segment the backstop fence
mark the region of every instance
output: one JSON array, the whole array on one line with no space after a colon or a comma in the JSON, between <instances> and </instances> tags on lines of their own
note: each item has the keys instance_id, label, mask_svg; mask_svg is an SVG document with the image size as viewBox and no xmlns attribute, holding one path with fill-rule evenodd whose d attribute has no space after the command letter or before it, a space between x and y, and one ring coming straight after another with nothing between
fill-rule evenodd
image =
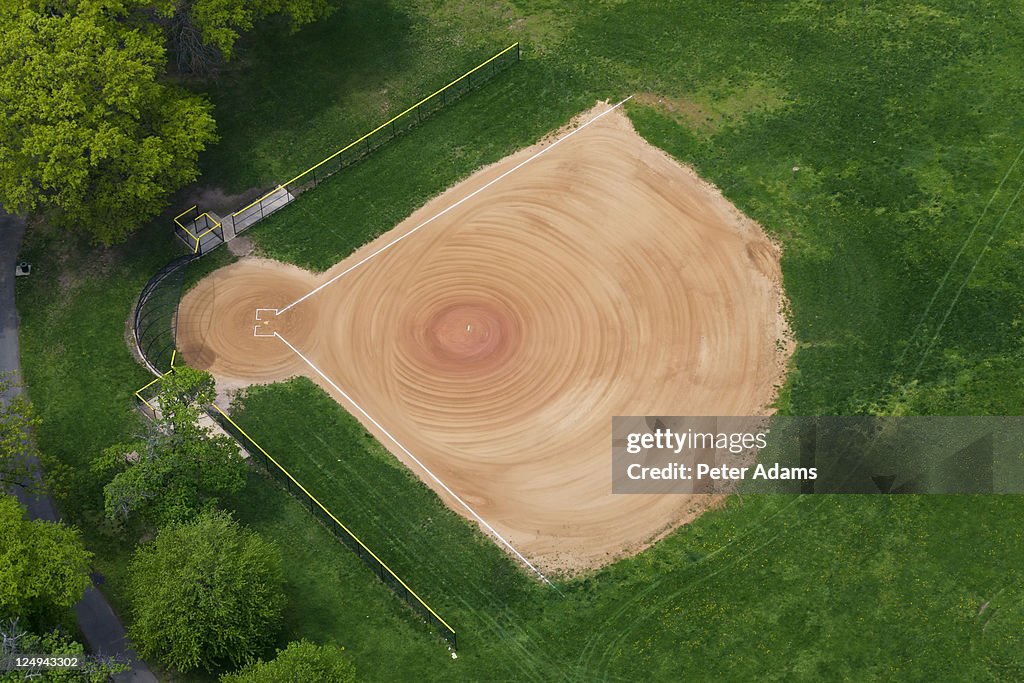
<instances>
[{"instance_id":1,"label":"backstop fence","mask_svg":"<svg viewBox=\"0 0 1024 683\"><path fill-rule=\"evenodd\" d=\"M141 292L134 311L133 328L135 342L141 356L151 371L160 376L170 368L176 348L176 336L178 311L188 265L201 254L191 253L172 260L151 277Z\"/></svg>"},{"instance_id":2,"label":"backstop fence","mask_svg":"<svg viewBox=\"0 0 1024 683\"><path fill-rule=\"evenodd\" d=\"M350 549L383 583L447 641L453 650L457 647L456 631L442 618L344 524L321 503L261 446L230 417L215 404L206 409L208 414L241 444L255 461L259 463L267 474L301 502L318 521L333 533L335 537Z\"/></svg>"},{"instance_id":3,"label":"backstop fence","mask_svg":"<svg viewBox=\"0 0 1024 683\"><path fill-rule=\"evenodd\" d=\"M325 179L364 158L394 138L413 128L436 112L520 61L521 55L520 44L516 42L394 117L291 179L280 184L253 202L232 214L235 230L238 232L294 200L300 193L317 186Z\"/></svg>"}]
</instances>

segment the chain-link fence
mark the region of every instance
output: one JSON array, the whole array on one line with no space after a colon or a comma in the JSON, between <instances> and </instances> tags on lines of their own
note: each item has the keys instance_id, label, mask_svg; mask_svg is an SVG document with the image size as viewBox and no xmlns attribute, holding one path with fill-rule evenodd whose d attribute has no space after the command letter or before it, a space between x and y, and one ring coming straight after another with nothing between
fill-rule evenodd
<instances>
[{"instance_id":1,"label":"chain-link fence","mask_svg":"<svg viewBox=\"0 0 1024 683\"><path fill-rule=\"evenodd\" d=\"M192 253L172 260L151 277L141 292L134 311L133 329L136 345L142 358L152 372L160 376L169 369L176 349L176 334L179 305L188 265L200 255Z\"/></svg>"},{"instance_id":2,"label":"chain-link fence","mask_svg":"<svg viewBox=\"0 0 1024 683\"><path fill-rule=\"evenodd\" d=\"M193 206L174 218L174 233L187 247L193 254L204 254L226 241L223 227L218 220L206 212L200 213L197 206Z\"/></svg>"},{"instance_id":3,"label":"chain-link fence","mask_svg":"<svg viewBox=\"0 0 1024 683\"><path fill-rule=\"evenodd\" d=\"M156 417L157 408L154 397L164 376L172 371L176 349L178 309L189 264L216 246L294 200L299 193L318 185L326 178L353 164L520 61L520 46L517 42L415 104L385 123L288 181L221 221L193 206L174 218L175 234L188 246L190 253L169 262L148 281L140 295L134 312L133 329L136 345L143 360L157 378L135 393L148 417ZM382 581L426 622L438 631L454 650L456 643L456 632L356 536L220 409L213 405L206 411L252 455L268 474L304 503L313 515L358 556Z\"/></svg>"},{"instance_id":4,"label":"chain-link fence","mask_svg":"<svg viewBox=\"0 0 1024 683\"><path fill-rule=\"evenodd\" d=\"M517 42L415 104L383 124L291 179L279 185L231 216L236 232L240 232L259 220L294 200L301 192L317 186L325 179L369 155L389 141L416 126L436 112L520 61L520 46Z\"/></svg>"},{"instance_id":5,"label":"chain-link fence","mask_svg":"<svg viewBox=\"0 0 1024 683\"><path fill-rule=\"evenodd\" d=\"M441 617L349 529L309 492L282 466L231 418L217 406L207 407L207 413L242 445L251 456L273 479L301 502L317 520L332 532L334 536L356 554L370 570L428 624L434 628L448 643L453 650L457 647L456 631Z\"/></svg>"}]
</instances>

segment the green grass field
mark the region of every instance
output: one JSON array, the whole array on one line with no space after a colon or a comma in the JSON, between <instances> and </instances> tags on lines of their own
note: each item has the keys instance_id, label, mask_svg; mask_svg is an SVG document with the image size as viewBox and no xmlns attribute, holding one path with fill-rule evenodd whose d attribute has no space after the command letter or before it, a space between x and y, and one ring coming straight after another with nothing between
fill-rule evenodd
<instances>
[{"instance_id":1,"label":"green grass field","mask_svg":"<svg viewBox=\"0 0 1024 683\"><path fill-rule=\"evenodd\" d=\"M744 497L706 515L644 553L578 580L557 582L558 592L517 571L499 549L448 509L324 393L305 379L252 390L235 417L317 497L343 519L460 632L460 661L446 665L439 639L424 631L389 658L358 658L371 681L386 678L400 656L402 678L485 680L634 680L639 671L659 680L680 680L699 671L700 677L748 680L768 672L796 680L850 678L924 680L981 679L1020 667L1019 640L1012 640L1021 616L1017 551L1024 536L1014 518L1020 506L1018 497ZM319 610L336 615L336 622L303 620L295 625L311 638L339 638L355 649L380 645L370 636L379 626L360 627L364 614L345 609L351 587L338 585ZM279 526L281 512L274 507L246 518L258 528ZM996 610L990 620L977 613L988 600ZM287 551L301 565L302 544L295 543ZM311 582L322 588L337 584L330 576ZM357 632L367 633L366 645L345 636Z\"/></svg>"},{"instance_id":2,"label":"green grass field","mask_svg":"<svg viewBox=\"0 0 1024 683\"><path fill-rule=\"evenodd\" d=\"M236 191L284 180L516 39L523 42L524 63L249 231L264 255L323 270L458 179L549 132L598 99L637 96L627 110L642 136L694 167L784 244L784 274L798 346L779 409L792 413L1020 414L1024 401L1024 248L1019 193L1024 184L1024 161L1013 166L1024 142L1024 33L1015 3L673 3L472 3L356 0L325 22L290 36L271 24L251 37L240 61L209 86L223 140L205 156L202 183ZM1009 680L1024 677L1021 517L1021 497L744 497L678 531L649 551L552 591L530 580L351 423L335 404L304 381L254 390L238 411L239 421L373 547L460 631L460 659L452 662L441 644L297 503L257 474L233 505L238 517L281 545L290 571L286 640L301 637L346 644L366 678L602 680L709 678ZM116 250L94 250L39 227L30 232L25 255L37 268L18 289L24 367L31 395L45 421L38 438L54 465L63 512L83 527L115 603L122 604L123 563L131 546L99 521L101 483L87 468L103 447L139 429L130 394L148 378L124 345L126 318L146 278L179 251L166 224L153 224Z\"/></svg>"}]
</instances>

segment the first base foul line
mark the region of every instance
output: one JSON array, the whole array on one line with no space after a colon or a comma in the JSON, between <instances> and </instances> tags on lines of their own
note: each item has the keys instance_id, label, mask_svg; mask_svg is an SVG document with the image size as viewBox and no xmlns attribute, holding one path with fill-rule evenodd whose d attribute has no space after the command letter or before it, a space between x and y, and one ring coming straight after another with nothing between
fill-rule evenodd
<instances>
[{"instance_id":1,"label":"first base foul line","mask_svg":"<svg viewBox=\"0 0 1024 683\"><path fill-rule=\"evenodd\" d=\"M282 314L303 301L314 295L337 280L428 225L477 195L527 164L543 155L583 130L598 120L620 107L626 102L633 98L632 94L607 110L595 116L580 126L487 183L410 230L394 240L388 243L311 291L285 307L277 310L277 315Z\"/></svg>"},{"instance_id":2,"label":"first base foul line","mask_svg":"<svg viewBox=\"0 0 1024 683\"><path fill-rule=\"evenodd\" d=\"M272 334L285 344L325 381L340 394L404 453L411 459L433 480L463 507L496 538L541 579L551 587L557 589L542 572L538 569L501 535L485 520L393 436L377 421L303 354L277 331Z\"/></svg>"}]
</instances>

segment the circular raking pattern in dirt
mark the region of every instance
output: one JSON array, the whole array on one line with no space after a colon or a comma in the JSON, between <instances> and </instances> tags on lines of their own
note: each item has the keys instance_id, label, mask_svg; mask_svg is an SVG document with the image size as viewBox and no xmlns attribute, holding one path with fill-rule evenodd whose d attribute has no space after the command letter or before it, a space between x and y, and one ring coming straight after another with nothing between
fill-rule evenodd
<instances>
[{"instance_id":1,"label":"circular raking pattern in dirt","mask_svg":"<svg viewBox=\"0 0 1024 683\"><path fill-rule=\"evenodd\" d=\"M501 358L518 337L518 330L510 335L508 315L486 304L466 303L453 305L435 314L426 324L419 328L424 333L420 342L428 354L440 363L455 363L468 366L491 362Z\"/></svg>"},{"instance_id":2,"label":"circular raking pattern in dirt","mask_svg":"<svg viewBox=\"0 0 1024 683\"><path fill-rule=\"evenodd\" d=\"M446 214L265 324L261 331L281 334L520 551L545 569L582 569L638 549L708 507L711 497L611 495L611 417L615 415L743 415L764 413L781 381L790 349L784 317L777 249L754 223L743 217L714 189L637 136L624 116L615 112L457 207L456 202L543 148L527 149L485 170L432 201L395 229L319 276L267 261L245 261L225 268L200 283L182 302L182 315L194 332L182 345L186 360L228 379L265 382L296 374L307 374L358 416L358 412L279 339L253 337L253 313L257 307L282 308L446 209ZM466 514L375 426L363 424L457 511Z\"/></svg>"}]
</instances>

